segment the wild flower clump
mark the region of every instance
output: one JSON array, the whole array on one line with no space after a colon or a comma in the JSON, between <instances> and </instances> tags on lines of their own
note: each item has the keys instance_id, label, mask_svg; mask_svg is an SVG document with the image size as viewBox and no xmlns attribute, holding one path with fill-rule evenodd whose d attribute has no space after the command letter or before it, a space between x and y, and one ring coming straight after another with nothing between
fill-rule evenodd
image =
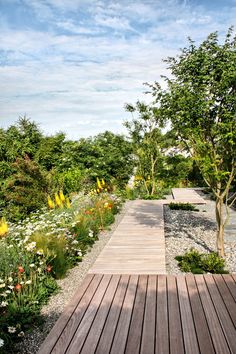
<instances>
[{"instance_id":1,"label":"wild flower clump","mask_svg":"<svg viewBox=\"0 0 236 354\"><path fill-rule=\"evenodd\" d=\"M59 193L55 193L54 197L54 201L49 195L48 198L48 205L49 209L54 209L55 207L62 208L66 207L69 208L71 207L70 199L65 197L63 191L61 190L60 189Z\"/></svg>"},{"instance_id":2,"label":"wild flower clump","mask_svg":"<svg viewBox=\"0 0 236 354\"><path fill-rule=\"evenodd\" d=\"M103 192L92 196L80 194L73 197L69 209L63 193L59 192L54 200L47 199L56 205L49 209L45 208L28 216L25 220L15 223L6 223L6 220L1 220L0 229L4 237L0 237L0 339L1 353L8 353L13 344L20 339L29 328L39 320L40 308L47 300L51 293L58 289L55 279L64 277L69 268L81 262L83 256L96 240L98 233L114 220L114 215L119 209L121 202L116 196Z\"/></svg>"}]
</instances>

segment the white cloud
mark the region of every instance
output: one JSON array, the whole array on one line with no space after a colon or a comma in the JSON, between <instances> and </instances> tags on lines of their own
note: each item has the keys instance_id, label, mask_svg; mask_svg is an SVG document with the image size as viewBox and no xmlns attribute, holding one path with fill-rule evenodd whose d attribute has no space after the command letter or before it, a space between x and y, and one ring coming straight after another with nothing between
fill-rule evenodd
<instances>
[{"instance_id":1,"label":"white cloud","mask_svg":"<svg viewBox=\"0 0 236 354\"><path fill-rule=\"evenodd\" d=\"M166 64L162 63L162 58L175 55L180 47L185 47L187 35L200 42L212 31L219 30L222 35L236 14L235 8L231 9L230 16L226 16L226 9L222 12L208 11L202 6L192 7L190 1L161 0L151 1L131 1L119 0L115 1L55 0L24 0L25 4L34 11L35 17L40 23L39 28L21 26L17 29L4 20L0 33L0 48L7 60L0 67L0 125L6 126L25 113L33 119L41 123L42 128L49 133L60 130L66 131L70 137L87 136L108 129L115 131L123 131L122 121L129 116L123 109L125 102L134 102L138 99L148 99L142 92L146 90L142 82L152 82L167 74ZM43 21L47 21L48 31L44 30Z\"/></svg>"}]
</instances>

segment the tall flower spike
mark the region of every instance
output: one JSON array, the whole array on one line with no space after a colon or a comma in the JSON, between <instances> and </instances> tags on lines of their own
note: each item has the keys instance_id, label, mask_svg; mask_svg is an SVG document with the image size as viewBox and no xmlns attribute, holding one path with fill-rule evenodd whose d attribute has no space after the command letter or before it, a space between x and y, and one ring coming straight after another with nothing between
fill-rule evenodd
<instances>
[{"instance_id":1,"label":"tall flower spike","mask_svg":"<svg viewBox=\"0 0 236 354\"><path fill-rule=\"evenodd\" d=\"M48 196L48 206L50 209L54 209L55 207L55 205L50 196Z\"/></svg>"},{"instance_id":2,"label":"tall flower spike","mask_svg":"<svg viewBox=\"0 0 236 354\"><path fill-rule=\"evenodd\" d=\"M65 201L65 197L62 190L60 190L59 195L61 202L64 203Z\"/></svg>"},{"instance_id":3,"label":"tall flower spike","mask_svg":"<svg viewBox=\"0 0 236 354\"><path fill-rule=\"evenodd\" d=\"M5 218L2 218L0 222L0 237L1 237L5 236L8 232L9 231L8 226L8 225Z\"/></svg>"},{"instance_id":4,"label":"tall flower spike","mask_svg":"<svg viewBox=\"0 0 236 354\"><path fill-rule=\"evenodd\" d=\"M62 206L62 202L61 202L60 198L56 192L55 195L55 201L57 206L60 207Z\"/></svg>"},{"instance_id":5,"label":"tall flower spike","mask_svg":"<svg viewBox=\"0 0 236 354\"><path fill-rule=\"evenodd\" d=\"M100 181L98 177L97 178L97 185L99 189L102 189L102 186Z\"/></svg>"}]
</instances>

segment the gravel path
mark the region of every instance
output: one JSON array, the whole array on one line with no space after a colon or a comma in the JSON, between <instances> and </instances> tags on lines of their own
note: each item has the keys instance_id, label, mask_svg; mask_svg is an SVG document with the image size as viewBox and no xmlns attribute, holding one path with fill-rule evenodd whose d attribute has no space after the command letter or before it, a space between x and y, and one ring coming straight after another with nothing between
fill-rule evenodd
<instances>
[{"instance_id":1,"label":"gravel path","mask_svg":"<svg viewBox=\"0 0 236 354\"><path fill-rule=\"evenodd\" d=\"M27 334L23 341L18 344L16 354L36 354L45 338L52 328L67 304L71 299L76 290L81 283L94 262L110 238L113 232L116 228L123 217L129 202L126 202L120 212L116 217L115 222L110 227L110 229L100 233L99 238L88 253L84 257L82 262L77 266L70 270L65 278L57 281L57 282L61 289L60 289L59 293L51 297L47 305L43 307L41 312L45 321L41 328L35 327L31 333Z\"/></svg>"},{"instance_id":2,"label":"gravel path","mask_svg":"<svg viewBox=\"0 0 236 354\"><path fill-rule=\"evenodd\" d=\"M194 248L202 252L207 252L216 251L216 233L215 210L215 202L209 199L205 195L201 194L208 203L205 205L198 205L199 212L190 211L172 210L167 206L164 207L165 225L166 255L166 261L167 273L172 274L183 274L177 266L177 261L173 258L177 255L181 255L192 248ZM236 242L225 241L226 263L226 269L232 273L236 273ZM233 211L233 216L236 217L236 211Z\"/></svg>"}]
</instances>

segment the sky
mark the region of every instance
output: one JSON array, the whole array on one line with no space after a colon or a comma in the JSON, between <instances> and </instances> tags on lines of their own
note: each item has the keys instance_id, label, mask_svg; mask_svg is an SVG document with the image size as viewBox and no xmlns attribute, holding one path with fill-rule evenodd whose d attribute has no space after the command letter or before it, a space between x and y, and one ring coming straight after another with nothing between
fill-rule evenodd
<instances>
[{"instance_id":1,"label":"sky","mask_svg":"<svg viewBox=\"0 0 236 354\"><path fill-rule=\"evenodd\" d=\"M161 81L161 75L169 75L163 60L169 56L176 56L187 43L187 37L191 37L197 43L203 41L209 33L217 31L222 39L229 27L236 24L236 0L0 0L0 127L6 128L17 121L20 116L26 116L39 124L42 131L48 135L61 131L65 132L70 140L94 135L109 130L118 133L126 132L122 122L130 116L124 109L125 103L134 103L138 100L150 101L145 92L144 82Z\"/></svg>"}]
</instances>

